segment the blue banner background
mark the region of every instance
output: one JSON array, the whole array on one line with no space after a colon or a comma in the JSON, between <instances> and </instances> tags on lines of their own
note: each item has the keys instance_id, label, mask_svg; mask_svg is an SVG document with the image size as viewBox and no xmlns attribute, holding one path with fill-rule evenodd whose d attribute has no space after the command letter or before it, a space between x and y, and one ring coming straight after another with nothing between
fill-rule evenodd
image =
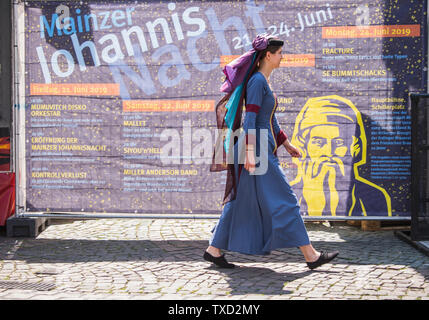
<instances>
[{"instance_id":1,"label":"blue banner background","mask_svg":"<svg viewBox=\"0 0 429 320\"><path fill-rule=\"evenodd\" d=\"M361 119L366 139L359 144L360 151L343 159L345 175L341 177L338 169L321 178L322 184L303 179L310 162L293 161L283 148L278 153L282 166L300 200L303 216L410 216L411 123L408 102L408 92L426 92L426 74L427 58L426 1L404 2L374 0L368 6L366 1L305 1L192 1L161 2L143 1L114 1L26 2L26 125L27 211L143 212L160 213L220 213L225 180L225 173L209 173L215 126L214 105L223 95L218 91L223 80L221 57L240 55L249 49L251 41L259 32L275 34L285 41L283 51L290 60L272 74L271 82L280 102L276 114L283 129L292 141L296 141L299 114L312 98L334 96L351 102L350 112ZM403 36L324 39L323 30L328 27L391 26ZM119 93L96 95L55 95L31 91L38 84L52 89L53 85L100 84L119 84ZM178 130L181 148L179 164L163 165L159 158L160 149L169 142L160 140L160 133L167 128ZM203 111L157 111L164 101L207 101L213 108ZM209 151L200 156L206 163L188 163L204 144L198 128L212 133ZM151 102L154 110L134 112L124 111L124 101ZM358 123L352 129L339 122L343 136L357 136ZM418 25L419 35L411 36L406 26ZM328 176L337 178L335 185L328 185ZM337 205L330 205L336 195L341 199ZM188 150L186 136L194 136ZM322 200L327 204L321 208L313 205ZM312 193L312 199L305 196L304 188ZM311 61L305 61L298 55L307 55Z\"/></svg>"}]
</instances>

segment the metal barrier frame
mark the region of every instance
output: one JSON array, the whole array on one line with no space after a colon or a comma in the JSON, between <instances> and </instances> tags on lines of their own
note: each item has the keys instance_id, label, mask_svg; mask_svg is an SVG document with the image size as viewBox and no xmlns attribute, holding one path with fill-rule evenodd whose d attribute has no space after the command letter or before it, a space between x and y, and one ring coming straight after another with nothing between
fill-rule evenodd
<instances>
[{"instance_id":1,"label":"metal barrier frame","mask_svg":"<svg viewBox=\"0 0 429 320\"><path fill-rule=\"evenodd\" d=\"M419 214L421 202L428 202L429 199L420 199L419 180L421 175L418 171L420 167L420 158L419 153L422 151L429 151L429 144L427 143L424 145L420 144L418 140L418 117L419 117L417 105L421 97L429 99L429 94L410 93L412 126L412 165L411 174L412 172L411 181L411 239L420 241L423 240L429 240L429 232L425 235L423 231L428 231L420 229L421 218ZM427 175L425 179L429 179Z\"/></svg>"},{"instance_id":2,"label":"metal barrier frame","mask_svg":"<svg viewBox=\"0 0 429 320\"><path fill-rule=\"evenodd\" d=\"M10 0L12 3L12 27L14 31L12 32L13 52L12 70L13 86L13 118L12 129L13 135L11 138L13 149L12 163L15 174L15 188L16 193L15 218L38 218L61 219L110 219L114 218L123 219L218 219L221 214L146 214L142 213L136 214L112 213L87 213L51 212L25 212L26 193L25 187L26 175L25 152L25 126L19 125L25 122L25 18L25 0ZM302 216L304 221L345 221L349 220L372 221L410 221L412 217L404 217L398 216L394 217L344 216Z\"/></svg>"},{"instance_id":3,"label":"metal barrier frame","mask_svg":"<svg viewBox=\"0 0 429 320\"><path fill-rule=\"evenodd\" d=\"M13 45L12 62L12 76L13 80L12 95L13 112L12 121L12 151L13 155L12 166L15 173L15 217L22 217L22 211L25 207L25 189L21 188L20 182L25 180L25 149L20 148L25 144L25 126L20 126L21 123L25 123L25 34L25 9L24 7L25 3L21 0L12 0L12 41Z\"/></svg>"},{"instance_id":4,"label":"metal barrier frame","mask_svg":"<svg viewBox=\"0 0 429 320\"><path fill-rule=\"evenodd\" d=\"M187 214L137 214L105 213L82 213L51 213L36 212L32 213L21 213L20 217L44 218L57 219L110 219L114 218L121 219L192 219L196 220L207 219L219 219L220 214L203 214L199 215ZM349 220L370 221L410 221L412 217L391 217L387 218L383 217L364 217L342 216L303 216L303 221L345 221Z\"/></svg>"}]
</instances>

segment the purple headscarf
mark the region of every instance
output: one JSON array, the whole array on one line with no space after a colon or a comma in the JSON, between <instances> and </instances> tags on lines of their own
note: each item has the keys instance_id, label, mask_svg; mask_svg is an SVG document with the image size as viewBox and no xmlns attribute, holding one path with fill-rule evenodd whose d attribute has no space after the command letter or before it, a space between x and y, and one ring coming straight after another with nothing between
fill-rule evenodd
<instances>
[{"instance_id":1,"label":"purple headscarf","mask_svg":"<svg viewBox=\"0 0 429 320\"><path fill-rule=\"evenodd\" d=\"M225 82L223 84L220 89L221 92L229 93L234 91L237 86L243 82L246 73L250 66L252 62L253 54L257 51L261 51L266 49L270 38L265 34L258 35L253 41L252 46L253 48L244 54L234 60L228 64L224 67L223 71L226 76Z\"/></svg>"},{"instance_id":2,"label":"purple headscarf","mask_svg":"<svg viewBox=\"0 0 429 320\"><path fill-rule=\"evenodd\" d=\"M256 68L261 56L260 54L255 55L256 51L259 53L267 48L269 44L276 45L283 45L283 41L280 40L272 41L278 38L262 34L256 37L251 44L253 48L224 67L223 71L226 76L226 79L221 88L221 92L227 93L217 104L215 109L217 125L218 129L224 130L228 129L225 119L228 110L226 106L234 91L239 85L243 83L243 89L238 103L237 110L232 127L232 131L236 130L240 127L242 114L243 105L246 89L246 84L250 77L245 78L246 74L252 75ZM213 152L213 160L209 170L212 172L227 170L227 174L223 204L236 198L238 181L243 165L239 163L239 172L237 177L235 171L234 164L227 163L227 158L224 147L224 137L220 134ZM223 162L218 164L215 160L216 152L219 148L222 152ZM254 56L255 56L253 64L252 63Z\"/></svg>"}]
</instances>

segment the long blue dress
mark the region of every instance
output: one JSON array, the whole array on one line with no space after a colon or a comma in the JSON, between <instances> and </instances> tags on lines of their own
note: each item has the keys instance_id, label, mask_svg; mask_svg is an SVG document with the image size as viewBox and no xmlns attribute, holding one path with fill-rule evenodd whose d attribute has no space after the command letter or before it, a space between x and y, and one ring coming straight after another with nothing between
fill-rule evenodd
<instances>
[{"instance_id":1,"label":"long blue dress","mask_svg":"<svg viewBox=\"0 0 429 320\"><path fill-rule=\"evenodd\" d=\"M256 146L257 154L263 152L264 148L260 147L260 135L261 129L268 133L267 168L265 174L250 174L244 167L239 173L238 164L238 146L242 143L243 135L234 146L234 159L235 175L239 177L235 199L225 204L220 219L212 231L213 232L210 245L220 249L248 254L261 255L269 254L273 250L281 248L298 247L311 244L302 218L300 214L300 207L296 196L291 188L281 167L276 152L277 148L284 140L286 136L280 128L274 113L277 107L277 101L265 78L260 72L256 72L249 80L247 86L246 112L243 124L243 128L246 135L256 131Z\"/></svg>"}]
</instances>

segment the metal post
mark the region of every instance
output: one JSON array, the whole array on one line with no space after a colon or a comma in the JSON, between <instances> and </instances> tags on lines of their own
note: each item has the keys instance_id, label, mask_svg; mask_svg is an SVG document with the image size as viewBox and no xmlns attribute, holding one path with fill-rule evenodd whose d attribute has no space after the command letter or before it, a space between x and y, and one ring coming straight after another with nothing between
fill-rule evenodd
<instances>
[{"instance_id":1,"label":"metal post","mask_svg":"<svg viewBox=\"0 0 429 320\"><path fill-rule=\"evenodd\" d=\"M13 3L13 26L14 30L13 34L14 40L14 64L13 62L14 70L13 76L14 78L14 106L15 132L14 136L15 154L15 186L16 190L15 201L15 217L21 217L22 211L25 211L25 182L26 180L25 159L25 76L25 3L20 0L15 0Z\"/></svg>"},{"instance_id":2,"label":"metal post","mask_svg":"<svg viewBox=\"0 0 429 320\"><path fill-rule=\"evenodd\" d=\"M12 12L12 40L13 45L12 50L12 74L13 84L12 88L13 92L13 99L12 103L13 107L12 114L12 125L13 131L12 135L13 159L13 171L15 174L15 212L14 216L17 217L19 214L19 197L18 184L19 180L18 149L18 134L18 130L17 109L19 106L19 70L17 65L18 63L18 44L17 37L18 39L17 18L17 8L18 2L11 0L12 4L11 8Z\"/></svg>"}]
</instances>

